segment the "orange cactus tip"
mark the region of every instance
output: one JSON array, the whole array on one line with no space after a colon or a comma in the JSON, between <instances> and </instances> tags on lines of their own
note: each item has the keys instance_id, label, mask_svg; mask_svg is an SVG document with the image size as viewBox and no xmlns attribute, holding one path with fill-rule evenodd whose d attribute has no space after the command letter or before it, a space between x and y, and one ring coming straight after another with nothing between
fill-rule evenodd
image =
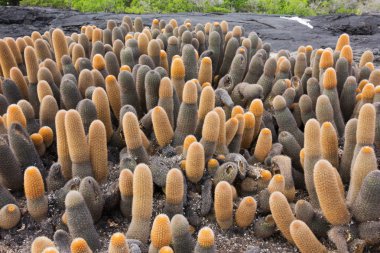
<instances>
[{"instance_id":1,"label":"orange cactus tip","mask_svg":"<svg viewBox=\"0 0 380 253\"><path fill-rule=\"evenodd\" d=\"M341 51L343 48L345 46L350 44L350 39L348 34L345 33L341 35L338 40L336 46L335 50L337 51Z\"/></svg>"},{"instance_id":2,"label":"orange cactus tip","mask_svg":"<svg viewBox=\"0 0 380 253\"><path fill-rule=\"evenodd\" d=\"M204 57L202 60L202 64L206 64L211 65L212 63L212 61L210 57Z\"/></svg>"},{"instance_id":3,"label":"orange cactus tip","mask_svg":"<svg viewBox=\"0 0 380 253\"><path fill-rule=\"evenodd\" d=\"M111 244L115 245L116 246L123 246L126 242L126 238L123 233L117 232L118 233L114 233L111 238Z\"/></svg>"},{"instance_id":4,"label":"orange cactus tip","mask_svg":"<svg viewBox=\"0 0 380 253\"><path fill-rule=\"evenodd\" d=\"M324 50L322 49L318 49L316 52L317 55L322 55L322 54Z\"/></svg>"},{"instance_id":5,"label":"orange cactus tip","mask_svg":"<svg viewBox=\"0 0 380 253\"><path fill-rule=\"evenodd\" d=\"M214 22L213 25L215 26L219 26L221 24L218 22Z\"/></svg>"},{"instance_id":6,"label":"orange cactus tip","mask_svg":"<svg viewBox=\"0 0 380 253\"><path fill-rule=\"evenodd\" d=\"M39 134L39 133L35 133L30 136L32 141L34 144L35 145L41 145L43 143L43 139L42 135Z\"/></svg>"},{"instance_id":7,"label":"orange cactus tip","mask_svg":"<svg viewBox=\"0 0 380 253\"><path fill-rule=\"evenodd\" d=\"M93 67L96 69L100 70L104 69L106 64L105 61L105 60L101 54L96 54L93 59Z\"/></svg>"},{"instance_id":8,"label":"orange cactus tip","mask_svg":"<svg viewBox=\"0 0 380 253\"><path fill-rule=\"evenodd\" d=\"M125 41L129 41L128 40L133 38L134 37L130 34L127 34L125 37Z\"/></svg>"},{"instance_id":9,"label":"orange cactus tip","mask_svg":"<svg viewBox=\"0 0 380 253\"><path fill-rule=\"evenodd\" d=\"M373 63L371 62L367 62L365 65L365 67L368 67L372 72L375 68L375 67Z\"/></svg>"},{"instance_id":10,"label":"orange cactus tip","mask_svg":"<svg viewBox=\"0 0 380 253\"><path fill-rule=\"evenodd\" d=\"M330 122L324 122L322 125L323 128L329 128L333 127L332 123Z\"/></svg>"},{"instance_id":11,"label":"orange cactus tip","mask_svg":"<svg viewBox=\"0 0 380 253\"><path fill-rule=\"evenodd\" d=\"M231 117L233 117L239 114L243 115L244 113L244 109L240 106L234 106L232 110L231 115L234 115Z\"/></svg>"},{"instance_id":12,"label":"orange cactus tip","mask_svg":"<svg viewBox=\"0 0 380 253\"><path fill-rule=\"evenodd\" d=\"M335 88L337 84L337 80L336 73L335 69L330 67L324 72L323 77L323 87L326 89L331 89Z\"/></svg>"},{"instance_id":13,"label":"orange cactus tip","mask_svg":"<svg viewBox=\"0 0 380 253\"><path fill-rule=\"evenodd\" d=\"M172 248L169 246L165 246L161 248L159 252L160 253L173 253L174 252Z\"/></svg>"},{"instance_id":14,"label":"orange cactus tip","mask_svg":"<svg viewBox=\"0 0 380 253\"><path fill-rule=\"evenodd\" d=\"M216 159L219 161L224 161L226 158L224 155L220 154L218 155L217 155Z\"/></svg>"},{"instance_id":15,"label":"orange cactus tip","mask_svg":"<svg viewBox=\"0 0 380 253\"><path fill-rule=\"evenodd\" d=\"M369 146L366 146L362 148L362 152L366 154L369 154L375 152L372 150L374 149Z\"/></svg>"},{"instance_id":16,"label":"orange cactus tip","mask_svg":"<svg viewBox=\"0 0 380 253\"><path fill-rule=\"evenodd\" d=\"M297 53L305 53L306 52L306 48L304 46L300 46L297 51Z\"/></svg>"},{"instance_id":17,"label":"orange cactus tip","mask_svg":"<svg viewBox=\"0 0 380 253\"><path fill-rule=\"evenodd\" d=\"M359 101L362 100L363 95L361 93L355 96L357 97L355 99L357 103Z\"/></svg>"},{"instance_id":18,"label":"orange cactus tip","mask_svg":"<svg viewBox=\"0 0 380 253\"><path fill-rule=\"evenodd\" d=\"M240 47L238 50L238 51L240 54L244 54L246 51L247 50L243 47Z\"/></svg>"},{"instance_id":19,"label":"orange cactus tip","mask_svg":"<svg viewBox=\"0 0 380 253\"><path fill-rule=\"evenodd\" d=\"M380 86L376 86L375 89L375 93L380 93Z\"/></svg>"},{"instance_id":20,"label":"orange cactus tip","mask_svg":"<svg viewBox=\"0 0 380 253\"><path fill-rule=\"evenodd\" d=\"M181 58L178 57L174 58L173 56L173 59L171 69L171 73L172 77L179 79L184 78L185 74L185 67L183 62Z\"/></svg>"},{"instance_id":21,"label":"orange cactus tip","mask_svg":"<svg viewBox=\"0 0 380 253\"><path fill-rule=\"evenodd\" d=\"M274 174L273 180L278 183L280 183L284 181L284 177L282 175L278 174L276 174L275 176Z\"/></svg>"},{"instance_id":22,"label":"orange cactus tip","mask_svg":"<svg viewBox=\"0 0 380 253\"><path fill-rule=\"evenodd\" d=\"M160 50L160 57L162 58L167 56L167 55L166 51L162 50Z\"/></svg>"},{"instance_id":23,"label":"orange cactus tip","mask_svg":"<svg viewBox=\"0 0 380 253\"><path fill-rule=\"evenodd\" d=\"M265 135L271 135L271 130L267 128L263 128L261 131L262 134Z\"/></svg>"},{"instance_id":24,"label":"orange cactus tip","mask_svg":"<svg viewBox=\"0 0 380 253\"><path fill-rule=\"evenodd\" d=\"M366 84L362 90L362 98L365 99L373 99L373 98L375 94L375 88L373 84L369 83L367 84Z\"/></svg>"},{"instance_id":25,"label":"orange cactus tip","mask_svg":"<svg viewBox=\"0 0 380 253\"><path fill-rule=\"evenodd\" d=\"M352 63L353 59L353 54L351 46L347 45L345 45L342 49L340 53L340 57L346 58L349 63Z\"/></svg>"},{"instance_id":26,"label":"orange cactus tip","mask_svg":"<svg viewBox=\"0 0 380 253\"><path fill-rule=\"evenodd\" d=\"M272 175L270 171L266 170L262 170L260 173L262 179L266 180L264 181L269 181L272 177Z\"/></svg>"},{"instance_id":27,"label":"orange cactus tip","mask_svg":"<svg viewBox=\"0 0 380 253\"><path fill-rule=\"evenodd\" d=\"M7 207L7 211L10 213L12 213L16 211L17 210L17 206L13 204L8 204Z\"/></svg>"},{"instance_id":28,"label":"orange cactus tip","mask_svg":"<svg viewBox=\"0 0 380 253\"><path fill-rule=\"evenodd\" d=\"M124 65L120 67L120 71L126 71L131 72L131 68L127 65Z\"/></svg>"},{"instance_id":29,"label":"orange cactus tip","mask_svg":"<svg viewBox=\"0 0 380 253\"><path fill-rule=\"evenodd\" d=\"M188 22L184 25L188 28L192 27L191 26L191 24L192 23Z\"/></svg>"},{"instance_id":30,"label":"orange cactus tip","mask_svg":"<svg viewBox=\"0 0 380 253\"><path fill-rule=\"evenodd\" d=\"M153 22L153 24L159 24L159 20L158 19L154 19Z\"/></svg>"},{"instance_id":31,"label":"orange cactus tip","mask_svg":"<svg viewBox=\"0 0 380 253\"><path fill-rule=\"evenodd\" d=\"M78 252L83 252L89 248L89 247L86 241L82 238L77 238L73 240L71 244L71 250L73 253Z\"/></svg>"},{"instance_id":32,"label":"orange cactus tip","mask_svg":"<svg viewBox=\"0 0 380 253\"><path fill-rule=\"evenodd\" d=\"M107 84L108 83L116 82L116 80L115 76L111 75L108 75L105 80Z\"/></svg>"},{"instance_id":33,"label":"orange cactus tip","mask_svg":"<svg viewBox=\"0 0 380 253\"><path fill-rule=\"evenodd\" d=\"M202 89L209 86L211 87L211 84L208 82L206 82L202 84Z\"/></svg>"},{"instance_id":34,"label":"orange cactus tip","mask_svg":"<svg viewBox=\"0 0 380 253\"><path fill-rule=\"evenodd\" d=\"M186 160L182 160L180 163L180 168L183 170L187 169L186 168Z\"/></svg>"},{"instance_id":35,"label":"orange cactus tip","mask_svg":"<svg viewBox=\"0 0 380 253\"><path fill-rule=\"evenodd\" d=\"M253 113L256 116L261 116L263 114L264 110L264 108L263 103L261 99L254 99L251 103L249 109L249 111Z\"/></svg>"},{"instance_id":36,"label":"orange cactus tip","mask_svg":"<svg viewBox=\"0 0 380 253\"><path fill-rule=\"evenodd\" d=\"M250 205L253 205L255 202L254 198L250 196L249 196L245 198L246 203Z\"/></svg>"},{"instance_id":37,"label":"orange cactus tip","mask_svg":"<svg viewBox=\"0 0 380 253\"><path fill-rule=\"evenodd\" d=\"M211 167L215 167L219 166L219 164L218 160L214 159L209 159L207 167L208 165L209 169Z\"/></svg>"},{"instance_id":38,"label":"orange cactus tip","mask_svg":"<svg viewBox=\"0 0 380 253\"><path fill-rule=\"evenodd\" d=\"M364 88L364 86L368 84L370 82L366 79L364 79L359 83L358 88L360 91Z\"/></svg>"},{"instance_id":39,"label":"orange cactus tip","mask_svg":"<svg viewBox=\"0 0 380 253\"><path fill-rule=\"evenodd\" d=\"M214 233L212 229L208 227L204 227L199 231L198 238L198 242L201 247L208 248L213 246L214 244Z\"/></svg>"},{"instance_id":40,"label":"orange cactus tip","mask_svg":"<svg viewBox=\"0 0 380 253\"><path fill-rule=\"evenodd\" d=\"M319 67L325 69L333 66L334 62L333 54L331 50L327 49L325 49L322 54L321 57L319 65Z\"/></svg>"},{"instance_id":41,"label":"orange cactus tip","mask_svg":"<svg viewBox=\"0 0 380 253\"><path fill-rule=\"evenodd\" d=\"M291 67L290 61L289 60L285 58L284 61L283 59L279 65L279 70L282 72L288 71Z\"/></svg>"},{"instance_id":42,"label":"orange cactus tip","mask_svg":"<svg viewBox=\"0 0 380 253\"><path fill-rule=\"evenodd\" d=\"M190 135L186 136L186 137L184 141L183 147L184 149L188 149L191 143L196 142L197 140L195 136L193 135Z\"/></svg>"},{"instance_id":43,"label":"orange cactus tip","mask_svg":"<svg viewBox=\"0 0 380 253\"><path fill-rule=\"evenodd\" d=\"M309 46L306 46L305 51L308 52L312 52L313 51L313 47L311 45L307 45Z\"/></svg>"},{"instance_id":44,"label":"orange cactus tip","mask_svg":"<svg viewBox=\"0 0 380 253\"><path fill-rule=\"evenodd\" d=\"M244 118L245 128L253 128L255 125L255 117L252 112L248 112L244 114Z\"/></svg>"}]
</instances>

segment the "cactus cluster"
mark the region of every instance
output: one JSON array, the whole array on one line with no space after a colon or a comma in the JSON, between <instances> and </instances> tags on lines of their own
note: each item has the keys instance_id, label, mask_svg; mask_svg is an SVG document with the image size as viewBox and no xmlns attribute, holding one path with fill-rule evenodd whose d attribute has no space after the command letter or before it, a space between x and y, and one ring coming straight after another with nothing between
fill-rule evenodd
<instances>
[{"instance_id":1,"label":"cactus cluster","mask_svg":"<svg viewBox=\"0 0 380 253\"><path fill-rule=\"evenodd\" d=\"M247 33L242 26L229 27L228 21L199 24L187 19L184 23L154 19L148 28L146 19L125 17L120 22L110 19L104 29L90 25L84 25L78 33L67 34L57 27L42 34L35 32L29 37L0 39L0 230L11 230L11 235L22 230L28 220L40 229L52 220L57 232L37 237L29 246L32 252L181 252L217 252L224 236L232 234L270 238L278 229L283 237L302 252L361 252L360 247L376 253L380 246L380 178L378 155L380 135L380 70L375 66L373 53L367 50L356 63L348 34L340 35L335 48L315 49L311 45L300 46L294 54L284 50L276 52L254 32ZM254 245L246 249L231 249L231 252L265 252ZM113 234L108 240L103 239L105 225ZM113 228L115 221L123 224L119 232Z\"/></svg>"}]
</instances>

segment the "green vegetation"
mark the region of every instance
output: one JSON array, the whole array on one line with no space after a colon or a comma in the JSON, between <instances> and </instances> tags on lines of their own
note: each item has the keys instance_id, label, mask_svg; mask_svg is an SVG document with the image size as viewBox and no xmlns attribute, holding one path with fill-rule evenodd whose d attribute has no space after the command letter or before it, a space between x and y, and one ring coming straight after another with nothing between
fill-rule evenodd
<instances>
[{"instance_id":1,"label":"green vegetation","mask_svg":"<svg viewBox=\"0 0 380 253\"><path fill-rule=\"evenodd\" d=\"M220 12L224 13L231 12L248 12L272 14L282 14L306 16L327 14L332 13L352 13L359 14L363 12L372 10L380 7L376 0L99 0L95 1L91 0L20 0L0 0L0 5L17 5L19 3L24 6L36 6L74 9L84 12L101 12L99 11L122 13L120 12L133 13L151 13L194 12Z\"/></svg>"}]
</instances>

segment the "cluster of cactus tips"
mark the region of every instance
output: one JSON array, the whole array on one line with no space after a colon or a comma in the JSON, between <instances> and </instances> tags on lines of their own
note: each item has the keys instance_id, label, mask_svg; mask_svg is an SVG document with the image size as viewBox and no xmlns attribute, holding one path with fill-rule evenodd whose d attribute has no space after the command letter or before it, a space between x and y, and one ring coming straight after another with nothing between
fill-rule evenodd
<instances>
[{"instance_id":1,"label":"cluster of cactus tips","mask_svg":"<svg viewBox=\"0 0 380 253\"><path fill-rule=\"evenodd\" d=\"M55 233L37 237L26 246L33 252L102 252L213 253L223 246L217 235L251 230L253 235L264 240L276 235L276 231L301 252L374 252L380 249L380 175L377 152L380 148L380 69L375 67L373 52L366 51L355 61L348 34L343 34L338 39L335 48L319 49L308 45L299 47L297 52L282 50L275 52L254 32L248 32L241 26L230 27L227 21L197 24L188 19L182 22L153 19L151 24L137 16L134 20L126 16L120 21L108 20L105 30L92 25L83 26L78 33L66 34L59 28L53 28L42 34L35 32L30 36L0 39L0 230L16 231L29 220L40 227L54 215L60 217ZM118 215L129 224L104 241L98 225L110 212ZM262 252L242 248L230 252ZM165 200L163 205L155 205L158 197Z\"/></svg>"}]
</instances>

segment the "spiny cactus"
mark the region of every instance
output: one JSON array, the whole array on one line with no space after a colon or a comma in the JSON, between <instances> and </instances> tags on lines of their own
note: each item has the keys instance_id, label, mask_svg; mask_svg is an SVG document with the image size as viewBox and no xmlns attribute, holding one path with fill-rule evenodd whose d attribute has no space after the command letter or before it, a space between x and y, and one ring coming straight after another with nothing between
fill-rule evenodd
<instances>
[{"instance_id":1,"label":"spiny cactus","mask_svg":"<svg viewBox=\"0 0 380 253\"><path fill-rule=\"evenodd\" d=\"M197 91L197 87L195 83L189 80L185 85L183 91L182 102L179 110L175 132L173 142L173 146L177 146L183 143L183 141L188 134L194 134L196 128L196 124L198 116L197 107L197 100L198 96Z\"/></svg>"},{"instance_id":2,"label":"spiny cactus","mask_svg":"<svg viewBox=\"0 0 380 253\"><path fill-rule=\"evenodd\" d=\"M338 180L340 180L339 175L336 170L327 160L320 159L315 165L314 173L314 182L316 191L318 198L323 214L330 223L334 225L340 225L347 224L350 220L350 214L347 207L345 203L344 196L340 187Z\"/></svg>"},{"instance_id":3,"label":"spiny cactus","mask_svg":"<svg viewBox=\"0 0 380 253\"><path fill-rule=\"evenodd\" d=\"M359 152L356 158L355 163L351 171L351 178L349 187L347 195L347 203L350 207L354 202L358 195L363 182L366 176L372 171L377 169L377 165L376 156L374 150L368 146L364 146Z\"/></svg>"},{"instance_id":4,"label":"spiny cactus","mask_svg":"<svg viewBox=\"0 0 380 253\"><path fill-rule=\"evenodd\" d=\"M144 164L139 164L135 169L133 179L133 191L132 214L132 220L127 232L127 238L133 239L137 239L144 243L146 243L148 239L150 230L150 220L152 215L153 195L153 185L152 174L148 166Z\"/></svg>"},{"instance_id":5,"label":"spiny cactus","mask_svg":"<svg viewBox=\"0 0 380 253\"><path fill-rule=\"evenodd\" d=\"M137 163L144 162L148 162L148 155L146 151L143 146L143 142L139 133L140 131L138 121L136 115L131 112L127 112L124 116L123 118L123 122L122 122L126 145L127 145L128 151L136 161Z\"/></svg>"},{"instance_id":6,"label":"spiny cactus","mask_svg":"<svg viewBox=\"0 0 380 253\"><path fill-rule=\"evenodd\" d=\"M2 67L2 72L5 78L9 78L10 76L10 71L12 68L13 67L17 67L17 64L13 54L7 43L3 40L0 40L0 64Z\"/></svg>"},{"instance_id":7,"label":"spiny cactus","mask_svg":"<svg viewBox=\"0 0 380 253\"><path fill-rule=\"evenodd\" d=\"M102 88L99 87L94 90L92 97L92 99L95 105L98 119L102 121L105 127L106 131L107 142L110 142L112 137L113 137L114 133L112 126L111 118L111 114L110 110L108 97L106 93Z\"/></svg>"},{"instance_id":8,"label":"spiny cactus","mask_svg":"<svg viewBox=\"0 0 380 253\"><path fill-rule=\"evenodd\" d=\"M33 133L30 137L39 156L43 156L45 154L46 148L45 144L44 143L43 138L40 134L36 133L34 135Z\"/></svg>"},{"instance_id":9,"label":"spiny cactus","mask_svg":"<svg viewBox=\"0 0 380 253\"><path fill-rule=\"evenodd\" d=\"M17 123L14 123L10 126L8 126L8 135L10 147L12 151L19 163L22 169L24 169L28 167L32 164L38 168L41 173L43 178L45 178L46 170L35 148L33 143L30 138L29 135L21 125Z\"/></svg>"},{"instance_id":10,"label":"spiny cactus","mask_svg":"<svg viewBox=\"0 0 380 253\"><path fill-rule=\"evenodd\" d=\"M298 127L296 122L288 107L286 106L286 102L283 96L276 96L273 101L273 104L275 112L275 116L277 123L279 126L279 131L287 131L291 133L296 139L301 146L304 144L304 136L302 132Z\"/></svg>"},{"instance_id":11,"label":"spiny cactus","mask_svg":"<svg viewBox=\"0 0 380 253\"><path fill-rule=\"evenodd\" d=\"M214 206L216 219L218 224L221 228L225 230L230 228L232 226L233 220L232 216L233 206L232 197L233 199L232 190L232 189L229 183L225 181L220 181L216 186L215 191L215 195L214 200L215 198Z\"/></svg>"},{"instance_id":12,"label":"spiny cactus","mask_svg":"<svg viewBox=\"0 0 380 253\"><path fill-rule=\"evenodd\" d=\"M338 93L336 86L337 86L336 71L332 68L327 68L323 76L323 94L327 96L329 99L331 103L332 107L334 111L334 121L336 125L339 136L343 136L344 132L344 122L342 114L340 107Z\"/></svg>"},{"instance_id":13,"label":"spiny cactus","mask_svg":"<svg viewBox=\"0 0 380 253\"><path fill-rule=\"evenodd\" d=\"M92 165L91 165L89 144L88 146L85 135L81 118L78 112L74 110L70 110L65 113L64 126L65 124L65 131L70 158L72 162L72 176L77 176L81 178L88 176L93 176Z\"/></svg>"},{"instance_id":14,"label":"spiny cactus","mask_svg":"<svg viewBox=\"0 0 380 253\"><path fill-rule=\"evenodd\" d=\"M150 247L149 252L156 252L162 248L162 247L167 246L170 244L171 240L171 229L169 217L164 214L160 214L155 217L152 227L151 234L151 243Z\"/></svg>"},{"instance_id":15,"label":"spiny cactus","mask_svg":"<svg viewBox=\"0 0 380 253\"><path fill-rule=\"evenodd\" d=\"M207 227L204 227L200 230L199 231L197 241L194 251L196 253L215 253L216 251L215 239L213 230L211 228Z\"/></svg>"},{"instance_id":16,"label":"spiny cactus","mask_svg":"<svg viewBox=\"0 0 380 253\"><path fill-rule=\"evenodd\" d=\"M166 177L166 184L165 193L166 199L164 212L170 217L172 217L176 214L182 214L183 210L184 187L184 181L182 173L179 169L173 168L168 173Z\"/></svg>"},{"instance_id":17,"label":"spiny cactus","mask_svg":"<svg viewBox=\"0 0 380 253\"><path fill-rule=\"evenodd\" d=\"M190 181L194 183L198 183L201 179L203 175L205 167L205 153L204 148L202 144L197 142L192 142L194 143L191 143L188 149L186 159L186 176Z\"/></svg>"},{"instance_id":18,"label":"spiny cactus","mask_svg":"<svg viewBox=\"0 0 380 253\"><path fill-rule=\"evenodd\" d=\"M290 229L289 227L291 223L295 220L295 218L290 207L288 202L286 198L282 193L278 192L273 192L270 196L269 200L270 210L272 214L274 220L277 226L283 235L289 242L293 243L293 239L290 233Z\"/></svg>"},{"instance_id":19,"label":"spiny cactus","mask_svg":"<svg viewBox=\"0 0 380 253\"><path fill-rule=\"evenodd\" d=\"M360 222L373 221L378 220L379 216L379 211L380 207L378 199L380 197L376 193L379 189L380 184L379 183L380 174L378 170L375 170L368 173L364 179L360 189L354 202L352 206L352 212L355 219Z\"/></svg>"},{"instance_id":20,"label":"spiny cactus","mask_svg":"<svg viewBox=\"0 0 380 253\"><path fill-rule=\"evenodd\" d=\"M59 69L62 71L62 62L61 60L64 55L69 55L68 51L68 47L66 41L65 36L62 30L58 29L55 29L52 34L52 43L56 59L57 64Z\"/></svg>"},{"instance_id":21,"label":"spiny cactus","mask_svg":"<svg viewBox=\"0 0 380 253\"><path fill-rule=\"evenodd\" d=\"M244 128L241 145L241 148L249 148L252 142L254 134L255 128L255 118L253 114L254 113L248 112L244 114Z\"/></svg>"},{"instance_id":22,"label":"spiny cactus","mask_svg":"<svg viewBox=\"0 0 380 253\"><path fill-rule=\"evenodd\" d=\"M165 111L162 107L158 106L153 109L152 114L152 120L154 132L158 143L160 147L164 147L171 143L172 140L174 135L169 119Z\"/></svg>"},{"instance_id":23,"label":"spiny cactus","mask_svg":"<svg viewBox=\"0 0 380 253\"><path fill-rule=\"evenodd\" d=\"M256 209L257 205L255 199L252 197L246 197L242 199L236 212L236 217L235 217L237 225L242 228L245 228L251 225L255 217Z\"/></svg>"},{"instance_id":24,"label":"spiny cactus","mask_svg":"<svg viewBox=\"0 0 380 253\"><path fill-rule=\"evenodd\" d=\"M327 250L323 244L319 241L310 229L307 224L300 220L294 220L290 225L290 232L293 239L295 243L298 248L302 253L313 252L327 252Z\"/></svg>"},{"instance_id":25,"label":"spiny cactus","mask_svg":"<svg viewBox=\"0 0 380 253\"><path fill-rule=\"evenodd\" d=\"M269 128L263 128L260 132L254 151L254 153L253 155L257 161L261 162L265 162L264 161L272 147L272 134Z\"/></svg>"},{"instance_id":26,"label":"spiny cactus","mask_svg":"<svg viewBox=\"0 0 380 253\"><path fill-rule=\"evenodd\" d=\"M104 199L99 185L95 179L91 177L86 177L82 179L79 187L79 191L82 195L91 214L94 222L98 221L101 217L104 205Z\"/></svg>"},{"instance_id":27,"label":"spiny cactus","mask_svg":"<svg viewBox=\"0 0 380 253\"><path fill-rule=\"evenodd\" d=\"M7 204L0 209L0 228L3 229L7 230L12 228L16 226L19 222L21 217L21 213L19 208L17 205L13 204Z\"/></svg>"},{"instance_id":28,"label":"spiny cactus","mask_svg":"<svg viewBox=\"0 0 380 253\"><path fill-rule=\"evenodd\" d=\"M72 173L71 169L72 165L69 152L69 148L67 139L66 134L65 125L65 121L66 111L62 110L61 110L57 112L55 120L57 139L57 146L58 162L61 166L61 170L63 175L66 180L70 179L72 177Z\"/></svg>"},{"instance_id":29,"label":"spiny cactus","mask_svg":"<svg viewBox=\"0 0 380 253\"><path fill-rule=\"evenodd\" d=\"M89 246L86 240L82 238L78 237L79 238L75 238L71 243L71 244L70 248L72 253L91 253L93 252L91 248Z\"/></svg>"},{"instance_id":30,"label":"spiny cactus","mask_svg":"<svg viewBox=\"0 0 380 253\"><path fill-rule=\"evenodd\" d=\"M48 205L48 200L46 194L45 196L45 191L44 184L42 176L40 172L37 168L32 166L25 170L24 177L24 186L25 194L27 201L27 207L29 212L33 219L40 221L47 217Z\"/></svg>"},{"instance_id":31,"label":"spiny cactus","mask_svg":"<svg viewBox=\"0 0 380 253\"><path fill-rule=\"evenodd\" d=\"M328 160L335 168L339 168L338 147L338 140L336 132L333 126L330 122L324 122L321 127L321 134L320 138L321 148L321 152L322 158Z\"/></svg>"},{"instance_id":32,"label":"spiny cactus","mask_svg":"<svg viewBox=\"0 0 380 253\"><path fill-rule=\"evenodd\" d=\"M100 248L99 236L95 229L93 224L93 220L90 212L82 195L77 191L71 191L66 195L65 202L65 212L67 216L67 224L70 234L74 238L82 237L92 250L96 250ZM72 243L72 246L75 241L75 239Z\"/></svg>"},{"instance_id":33,"label":"spiny cactus","mask_svg":"<svg viewBox=\"0 0 380 253\"><path fill-rule=\"evenodd\" d=\"M39 236L34 239L31 246L31 252L34 253L42 253L44 250L45 249L49 247L54 247L54 243L48 238L44 236Z\"/></svg>"},{"instance_id":34,"label":"spiny cactus","mask_svg":"<svg viewBox=\"0 0 380 253\"><path fill-rule=\"evenodd\" d=\"M112 234L109 244L108 251L110 253L129 253L129 246L127 242L127 240L124 234L119 232Z\"/></svg>"},{"instance_id":35,"label":"spiny cactus","mask_svg":"<svg viewBox=\"0 0 380 253\"><path fill-rule=\"evenodd\" d=\"M206 86L208 87L203 88L200 97L199 104L198 117L198 121L196 129L195 134L198 138L201 137L201 136L203 129L205 118L208 113L214 109L215 105L215 93L212 87Z\"/></svg>"}]
</instances>

